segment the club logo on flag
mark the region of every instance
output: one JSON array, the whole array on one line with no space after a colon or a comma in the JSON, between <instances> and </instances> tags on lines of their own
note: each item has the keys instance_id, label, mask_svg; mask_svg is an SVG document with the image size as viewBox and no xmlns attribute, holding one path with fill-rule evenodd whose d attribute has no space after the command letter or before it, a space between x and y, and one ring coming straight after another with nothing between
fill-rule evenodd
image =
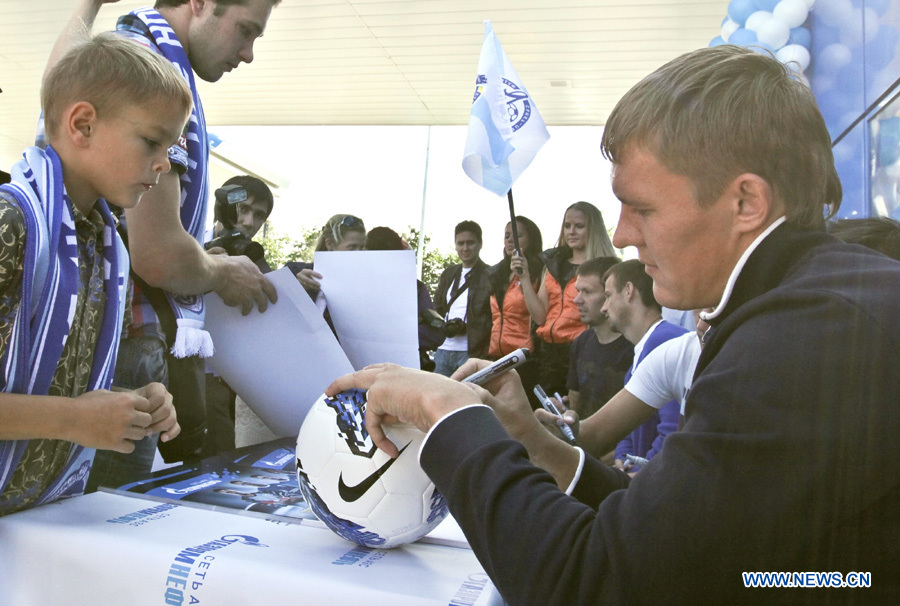
<instances>
[{"instance_id":1,"label":"club logo on flag","mask_svg":"<svg viewBox=\"0 0 900 606\"><path fill-rule=\"evenodd\" d=\"M528 166L544 143L549 139L549 134L533 100L507 57L494 32L490 21L485 21L485 36L479 61L462 167L467 175L478 184L498 195L507 195L515 181Z\"/></svg>"},{"instance_id":2,"label":"club logo on flag","mask_svg":"<svg viewBox=\"0 0 900 606\"><path fill-rule=\"evenodd\" d=\"M532 114L531 105L527 91L522 90L513 82L505 78L501 78L505 88L504 93L507 99L507 109L509 116L511 127L513 132L517 131L525 125ZM484 75L479 75L476 79L476 87L472 103L474 104L482 93L484 86L487 82L487 77Z\"/></svg>"}]
</instances>

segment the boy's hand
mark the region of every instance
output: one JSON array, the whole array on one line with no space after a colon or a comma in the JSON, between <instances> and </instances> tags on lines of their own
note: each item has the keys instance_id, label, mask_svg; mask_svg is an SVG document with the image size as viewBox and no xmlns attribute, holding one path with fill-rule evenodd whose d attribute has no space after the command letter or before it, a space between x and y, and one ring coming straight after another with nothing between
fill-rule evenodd
<instances>
[{"instance_id":1,"label":"boy's hand","mask_svg":"<svg viewBox=\"0 0 900 606\"><path fill-rule=\"evenodd\" d=\"M73 411L74 417L68 428L67 440L88 447L130 453L135 449L134 441L142 439L147 435L147 428L152 424L152 415L146 411L152 407L147 399L132 391L121 391L95 390L73 399Z\"/></svg>"},{"instance_id":2,"label":"boy's hand","mask_svg":"<svg viewBox=\"0 0 900 606\"><path fill-rule=\"evenodd\" d=\"M160 441L167 442L179 435L181 429L177 421L175 408L173 404L172 396L161 383L151 383L133 391L138 395L146 399L149 407L143 411L151 414L151 424L147 427L146 435L151 435L155 433L160 433Z\"/></svg>"}]
</instances>

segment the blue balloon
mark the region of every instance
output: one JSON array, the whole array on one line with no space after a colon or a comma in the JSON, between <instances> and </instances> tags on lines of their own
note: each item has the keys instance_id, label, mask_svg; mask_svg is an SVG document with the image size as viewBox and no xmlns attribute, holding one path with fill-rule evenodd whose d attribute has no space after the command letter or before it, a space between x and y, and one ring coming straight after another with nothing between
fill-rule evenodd
<instances>
[{"instance_id":1,"label":"blue balloon","mask_svg":"<svg viewBox=\"0 0 900 606\"><path fill-rule=\"evenodd\" d=\"M816 29L816 34L812 41L811 54L815 56L821 50L832 44L840 42L840 33L838 29L825 26L819 20L810 25L810 29Z\"/></svg>"},{"instance_id":2,"label":"blue balloon","mask_svg":"<svg viewBox=\"0 0 900 606\"><path fill-rule=\"evenodd\" d=\"M755 0L730 0L727 13L730 18L741 26L743 26L750 15L758 10L754 1Z\"/></svg>"},{"instance_id":3,"label":"blue balloon","mask_svg":"<svg viewBox=\"0 0 900 606\"><path fill-rule=\"evenodd\" d=\"M708 47L713 47L726 44L725 40L720 36L716 36L718 37L713 38L709 44Z\"/></svg>"},{"instance_id":4,"label":"blue balloon","mask_svg":"<svg viewBox=\"0 0 900 606\"><path fill-rule=\"evenodd\" d=\"M758 43L758 41L756 33L741 27L734 32L729 38L729 43L741 46L746 46L751 44Z\"/></svg>"},{"instance_id":5,"label":"blue balloon","mask_svg":"<svg viewBox=\"0 0 900 606\"><path fill-rule=\"evenodd\" d=\"M802 46L808 50L811 50L812 36L809 29L801 26L801 27L792 28L790 31L790 35L788 44L796 44Z\"/></svg>"},{"instance_id":6,"label":"blue balloon","mask_svg":"<svg viewBox=\"0 0 900 606\"><path fill-rule=\"evenodd\" d=\"M770 12L772 12L777 4L779 3L779 0L755 0L755 4L758 10L764 10Z\"/></svg>"}]
</instances>

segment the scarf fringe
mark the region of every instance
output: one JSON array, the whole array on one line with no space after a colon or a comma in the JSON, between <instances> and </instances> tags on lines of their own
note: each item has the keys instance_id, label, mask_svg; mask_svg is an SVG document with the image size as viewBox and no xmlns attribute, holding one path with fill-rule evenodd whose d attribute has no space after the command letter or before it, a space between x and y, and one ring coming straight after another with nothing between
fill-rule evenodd
<instances>
[{"instance_id":1,"label":"scarf fringe","mask_svg":"<svg viewBox=\"0 0 900 606\"><path fill-rule=\"evenodd\" d=\"M177 319L178 326L175 341L170 351L177 358L184 358L192 356L198 356L202 358L207 358L212 356L214 352L213 342L210 334L206 331L202 329L202 322L197 326L198 322L184 319Z\"/></svg>"}]
</instances>

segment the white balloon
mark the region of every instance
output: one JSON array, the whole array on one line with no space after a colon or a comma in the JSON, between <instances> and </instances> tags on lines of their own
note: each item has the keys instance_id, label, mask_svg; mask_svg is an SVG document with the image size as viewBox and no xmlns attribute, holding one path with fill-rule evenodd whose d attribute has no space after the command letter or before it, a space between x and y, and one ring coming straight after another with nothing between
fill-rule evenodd
<instances>
[{"instance_id":1,"label":"white balloon","mask_svg":"<svg viewBox=\"0 0 900 606\"><path fill-rule=\"evenodd\" d=\"M785 45L788 41L790 36L790 29L787 24L779 19L773 17L762 23L757 31L757 37L759 41L768 44L774 49L779 49Z\"/></svg>"},{"instance_id":2,"label":"white balloon","mask_svg":"<svg viewBox=\"0 0 900 606\"><path fill-rule=\"evenodd\" d=\"M723 39L727 42L732 34L738 29L740 28L740 25L736 22L729 18L722 24L721 31L721 35Z\"/></svg>"},{"instance_id":3,"label":"white balloon","mask_svg":"<svg viewBox=\"0 0 900 606\"><path fill-rule=\"evenodd\" d=\"M810 53L805 47L795 44L790 44L784 46L775 53L775 57L782 63L800 72L804 72L810 64Z\"/></svg>"},{"instance_id":4,"label":"white balloon","mask_svg":"<svg viewBox=\"0 0 900 606\"><path fill-rule=\"evenodd\" d=\"M805 0L781 0L775 7L773 11L773 16L787 24L789 28L799 27L806 21L809 11Z\"/></svg>"},{"instance_id":5,"label":"white balloon","mask_svg":"<svg viewBox=\"0 0 900 606\"><path fill-rule=\"evenodd\" d=\"M753 13L746 20L744 27L749 30L757 32L762 24L768 21L772 16L772 12L761 10Z\"/></svg>"},{"instance_id":6,"label":"white balloon","mask_svg":"<svg viewBox=\"0 0 900 606\"><path fill-rule=\"evenodd\" d=\"M805 0L806 4L808 9L812 9L813 5L815 4L815 0Z\"/></svg>"}]
</instances>

